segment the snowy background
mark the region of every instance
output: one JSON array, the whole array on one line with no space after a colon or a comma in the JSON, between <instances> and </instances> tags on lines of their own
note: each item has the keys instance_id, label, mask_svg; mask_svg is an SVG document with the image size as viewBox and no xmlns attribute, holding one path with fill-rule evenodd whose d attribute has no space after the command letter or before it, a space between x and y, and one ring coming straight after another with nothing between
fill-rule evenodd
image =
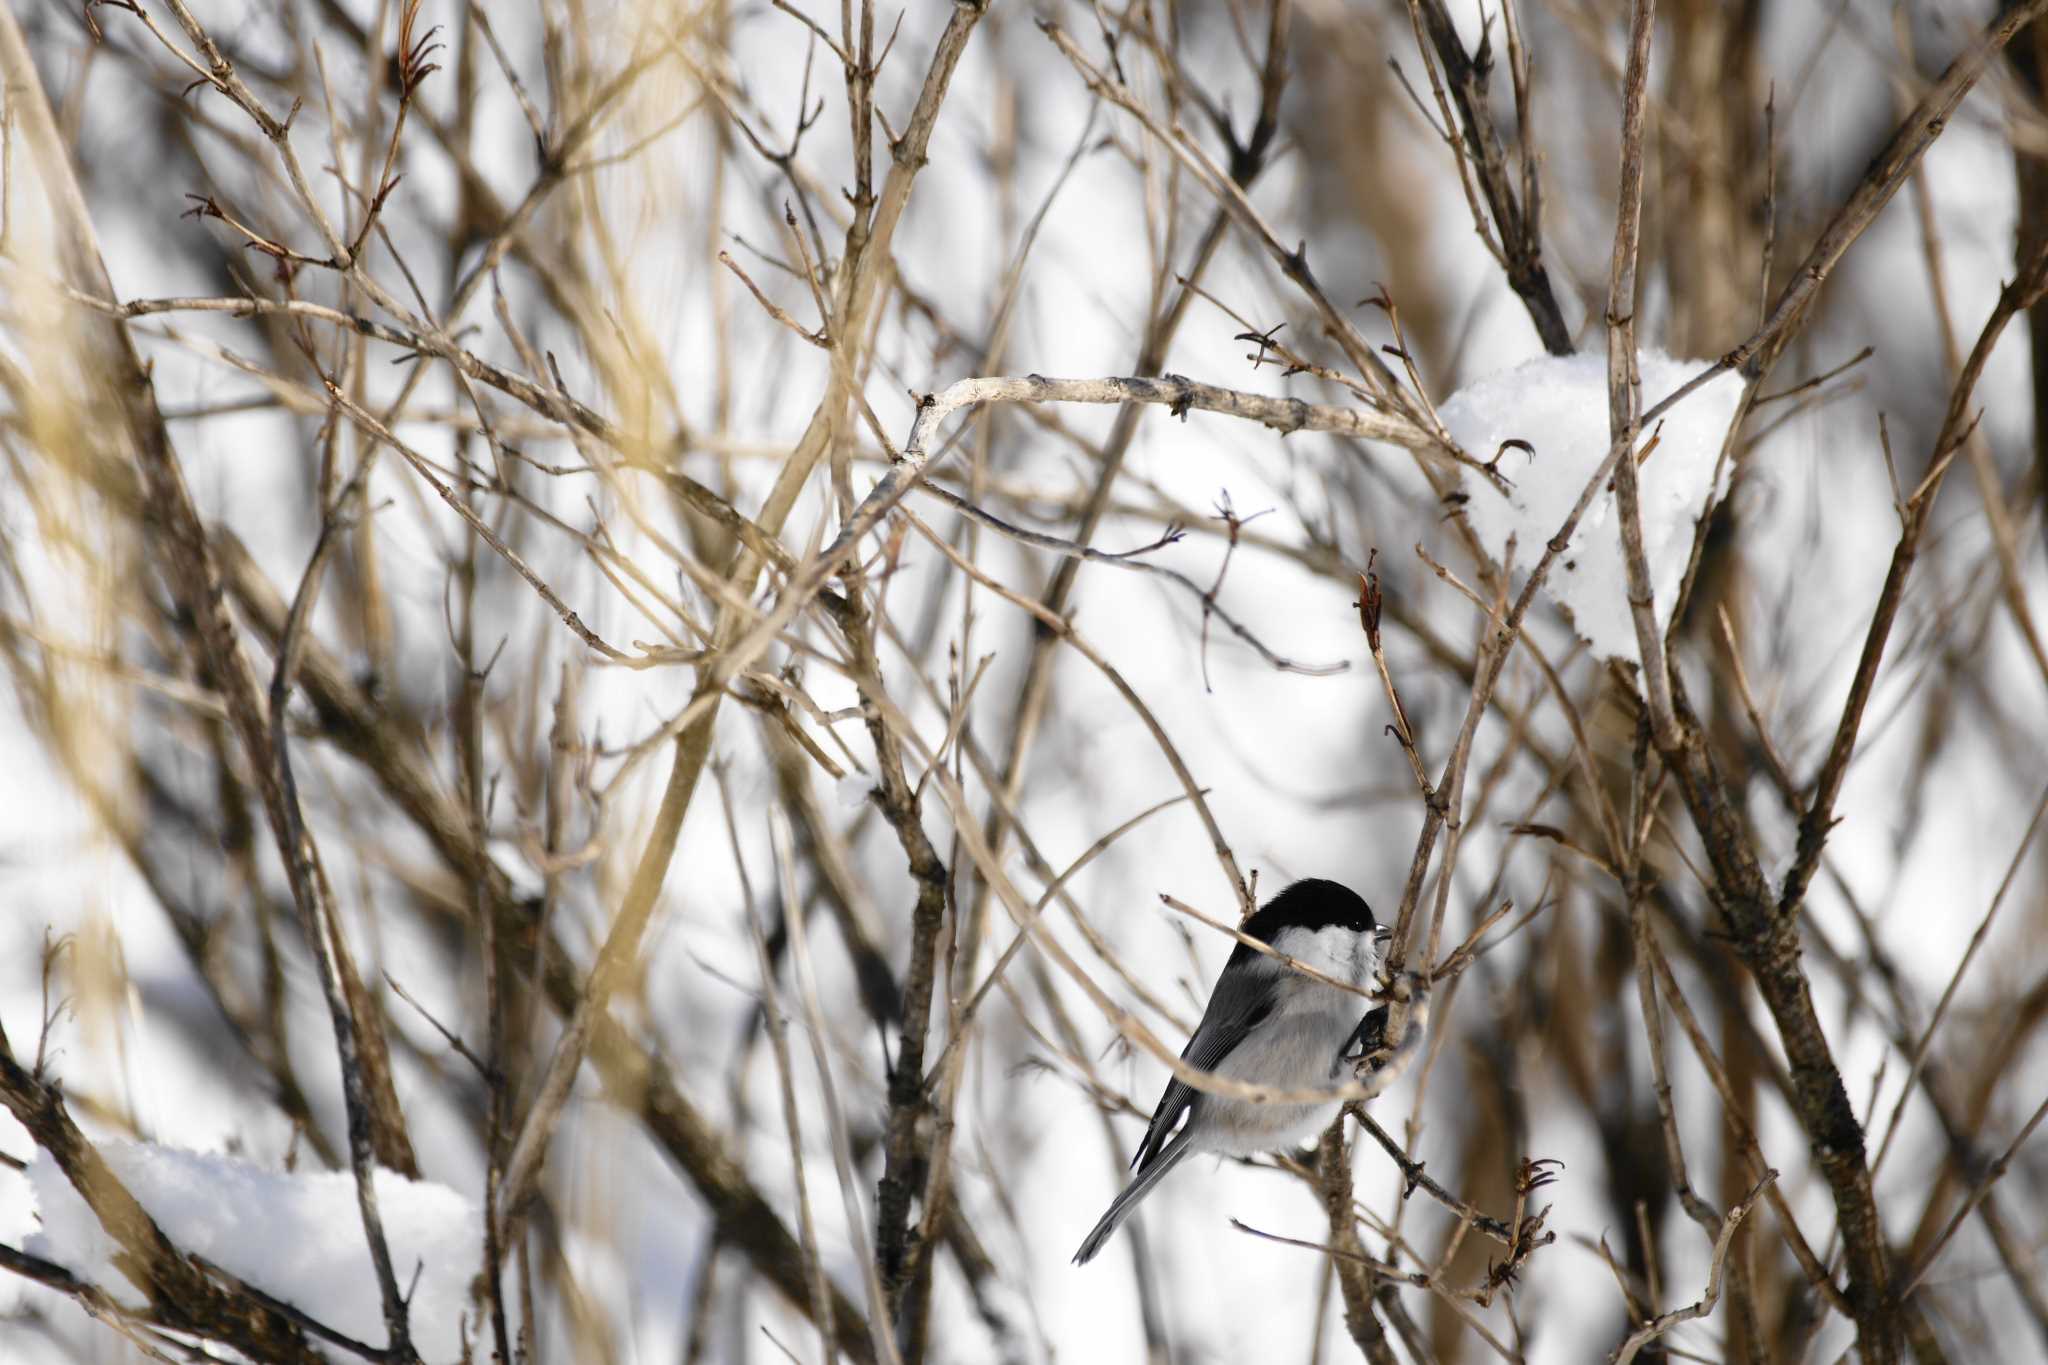
<instances>
[{"instance_id":1,"label":"snowy background","mask_svg":"<svg viewBox=\"0 0 2048 1365\"><path fill-rule=\"evenodd\" d=\"M1451 751L1487 618L1422 555L1490 595L1442 495L1450 490L1515 590L1608 450L1604 329L1625 15L1557 0L1513 12L1532 56L1543 247L1577 356L1553 359L1473 228L1403 7L1295 5L1271 161L1249 192L1375 345L1382 284L1450 437L1482 462L1508 441L1509 496L1394 447L1146 408L1090 544L1148 554L1215 595L1277 655L1342 672L1273 669L1156 576L1089 565L1065 605L1075 628L1157 718L1262 897L1301 875L1346 882L1383 914L1399 904L1424 812L1352 605L1370 552L1389 602L1385 649L1425 766ZM180 1245L351 1335L384 1332L348 1168L333 1030L286 880L148 540L90 481L91 459L126 458L47 340L75 306L34 280L54 267L30 158L13 149L0 608L12 689L0 698L0 1024L25 1065L46 1035L51 1074L115 1170ZM583 130L556 180L480 24L430 0L438 60L399 143L400 172L364 269L462 345L545 388L509 328L558 365L567 391L754 516L831 381L827 354L776 323L717 258L723 250L804 329L819 325L788 228L839 257L852 182L847 89L836 58L778 7L496 3L479 9L550 136ZM2048 778L2048 667L2028 633L2048 605L2037 387L2025 317L2006 329L1969 401L1978 448L1958 456L1936 505L1801 912L1816 1009L1874 1157L1901 1113L1874 1182L1898 1264L1912 1266L2048 1092L2041 1050L2048 881L2034 826ZM1512 655L1474 743L1445 946L1508 902L1487 950L1431 1018L1431 1063L1372 1106L1436 1179L1501 1219L1524 1157L1562 1162L1533 1200L1556 1237L1489 1306L1396 1290L1434 1359L1605 1357L1634 1321L1601 1243L1659 1311L1697 1299L1710 1241L1680 1210L1663 1153L1624 897L1603 851L1590 769L1626 815L1635 726L1606 658L1635 659L1615 518L1604 497ZM1688 617L1671 637L1770 877L1794 860L1798 824L1769 769L1800 785L1825 759L1900 529L1885 444L1909 493L1925 474L1961 359L2018 267L2024 158L2048 145L2025 75L2002 57L1822 291L1720 469L1740 381L1703 386L1673 410L1641 468L1662 627L1708 498L1725 499ZM1149 322L1178 299L1217 202L1140 122L1094 99L1038 17L1222 160L1258 112L1267 12L1258 6L1008 7L975 28L892 246L859 385L899 443L912 397L973 374L1133 374ZM847 945L864 935L901 982L915 899L834 625L817 612L763 660L828 766L728 699L651 930L615 1014L793 1232L800 1222L749 911L773 928L805 1165L827 1275L862 1305L897 1026L876 1023ZM1357 1349L1317 1253L1233 1230L1229 1218L1315 1244L1331 1229L1310 1185L1268 1163L1188 1163L1085 1269L1071 1251L1118 1187L1166 1070L1027 947L963 1043L950 1196L988 1263L936 1260L930 1354L944 1360L1344 1359ZM581 973L635 867L669 762L665 731L698 681L690 663L609 668L386 449L309 627L458 809L458 622L473 619L484 687L489 854ZM1647 407L1757 326L1767 222L1777 287L1863 172L1905 106L1989 19L1989 5L1669 7L1653 46L1649 174L1638 321ZM415 1339L430 1361L489 1356L481 1271L488 1093L436 1024L481 1047L487 1030L473 887L303 699L290 730L300 787L348 935L388 1035L421 1180L378 1179L401 1284L418 1268ZM173 310L133 322L199 509L289 601L320 531L320 469L372 443L332 416L315 363L444 470L493 460L444 364L327 324ZM806 1317L717 1236L701 1190L634 1097L606 1094L587 1066L550 1151L533 1217L534 1359L805 1360L821 1357ZM212 194L237 218L326 254L256 127L130 14L17 6L121 298L284 296L279 271L220 220L180 215ZM969 806L955 813L933 780L921 820L950 876L929 1068L1014 929L954 822L982 827L1018 727L1034 622L911 531L869 578L882 673L923 749L944 745ZM502 439L533 462L483 512L601 638L695 650L689 623L711 621L729 546L649 477L589 474L602 461L543 413L489 391ZM1148 817L1067 882L1047 930L1177 1048L1231 945L1159 899L1228 917L1238 896L1189 802ZM291 137L337 220L358 223L393 120L396 16L358 0L193 5L280 116L305 98ZM1686 808L1667 787L1653 817L1645 900L1694 1010L1743 1088L1759 1142L1806 1241L1837 1264L1835 1209L1782 1083L1769 1014L1725 945ZM1107 833L1183 790L1144 717L1074 648L1056 653L1003 869L1030 898ZM1918 1302L1953 1358L2047 1348L2048 1159L2024 1146L1925 1274ZM1285 322L1277 341L1348 373L1320 318L1255 240L1226 225L1157 368L1238 390L1356 406L1359 396L1237 335ZM1011 522L1074 536L1117 410L1004 407L957 419L933 478ZM1708 1359L1744 1359L1738 1295L1774 1360L1836 1360L1855 1340L1814 1302L1774 1210L1759 1207L1735 1243L1741 1288L1666 1343ZM0 1240L141 1301L49 1155L0 1115ZM1454 1225L1367 1138L1354 1159L1365 1248L1471 1287L1501 1250L1478 1236L1440 1267ZM28 1279L0 1276L0 1360L138 1359L137 1347ZM1724 1210L1752 1185L1699 1061L1666 1027L1693 1185ZM951 6L877 11L876 107L899 134ZM1012 593L1041 598L1059 562L914 493L904 505ZM798 826L795 877L830 1037L801 1010L768 811ZM533 993L513 1021L505 1060L515 1117L529 1101L561 1018ZM832 1066L856 1167L858 1238L836 1180L816 1055ZM843 510L822 462L781 537L801 557ZM837 449L856 500L884 455L863 417L843 423ZM307 265L297 296L391 319L330 271ZM1995 905L1922 1068L1913 1048ZM569 673L577 676L573 757L549 744ZM487 252L498 261L459 317L441 310ZM542 853L551 788L568 793L558 857ZM1505 64L1490 105L1509 137L1519 124ZM1768 739L1745 713L1724 612ZM792 1L838 40L838 8ZM271 674L246 606L237 608L263 681ZM189 49L175 17L143 0L152 22Z\"/></svg>"}]
</instances>

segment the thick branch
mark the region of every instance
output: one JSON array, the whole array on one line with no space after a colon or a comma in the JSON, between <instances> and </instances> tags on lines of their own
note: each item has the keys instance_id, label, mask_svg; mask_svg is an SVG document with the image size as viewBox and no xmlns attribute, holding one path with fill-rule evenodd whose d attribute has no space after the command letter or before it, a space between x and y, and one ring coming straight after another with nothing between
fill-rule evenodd
<instances>
[{"instance_id":1,"label":"thick branch","mask_svg":"<svg viewBox=\"0 0 2048 1365\"><path fill-rule=\"evenodd\" d=\"M1375 1365L1399 1365L1373 1307L1376 1275L1366 1258L1358 1234L1353 1199L1350 1148L1344 1137L1344 1117L1341 1112L1323 1135L1318 1150L1317 1169L1320 1193L1329 1225L1333 1255L1329 1259L1341 1288L1346 1326L1365 1359Z\"/></svg>"}]
</instances>

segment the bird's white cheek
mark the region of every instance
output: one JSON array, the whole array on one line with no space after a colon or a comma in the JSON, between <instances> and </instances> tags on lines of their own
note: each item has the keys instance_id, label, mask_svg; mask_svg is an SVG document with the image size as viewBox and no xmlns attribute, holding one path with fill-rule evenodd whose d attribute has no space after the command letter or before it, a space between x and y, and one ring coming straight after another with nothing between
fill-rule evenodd
<instances>
[{"instance_id":1,"label":"bird's white cheek","mask_svg":"<svg viewBox=\"0 0 2048 1365\"><path fill-rule=\"evenodd\" d=\"M1348 970L1342 929L1326 928L1312 932L1300 928L1284 931L1276 938L1275 947L1280 951L1325 974L1338 975Z\"/></svg>"}]
</instances>

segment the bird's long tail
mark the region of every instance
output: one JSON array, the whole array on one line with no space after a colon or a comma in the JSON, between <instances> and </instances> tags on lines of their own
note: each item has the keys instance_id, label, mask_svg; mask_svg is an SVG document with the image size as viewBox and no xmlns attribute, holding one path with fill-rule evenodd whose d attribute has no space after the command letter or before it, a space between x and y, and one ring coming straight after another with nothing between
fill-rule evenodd
<instances>
[{"instance_id":1,"label":"bird's long tail","mask_svg":"<svg viewBox=\"0 0 2048 1365\"><path fill-rule=\"evenodd\" d=\"M1084 1264L1095 1256L1120 1225L1157 1183L1189 1153L1192 1124L1187 1124L1127 1185L1115 1198L1102 1218L1088 1235L1073 1258L1074 1264Z\"/></svg>"}]
</instances>

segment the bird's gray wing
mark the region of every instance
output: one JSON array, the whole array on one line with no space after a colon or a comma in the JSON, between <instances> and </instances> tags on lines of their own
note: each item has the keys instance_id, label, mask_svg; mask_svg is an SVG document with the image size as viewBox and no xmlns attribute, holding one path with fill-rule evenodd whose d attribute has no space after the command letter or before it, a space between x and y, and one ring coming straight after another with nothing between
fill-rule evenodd
<instances>
[{"instance_id":1,"label":"bird's gray wing","mask_svg":"<svg viewBox=\"0 0 2048 1365\"><path fill-rule=\"evenodd\" d=\"M1181 1054L1182 1061L1200 1070L1214 1070L1275 1007L1282 972L1261 960L1234 971L1235 959L1219 979L1200 1024ZM1160 1155L1181 1116L1201 1093L1177 1078L1168 1083L1131 1165L1140 1170Z\"/></svg>"}]
</instances>

